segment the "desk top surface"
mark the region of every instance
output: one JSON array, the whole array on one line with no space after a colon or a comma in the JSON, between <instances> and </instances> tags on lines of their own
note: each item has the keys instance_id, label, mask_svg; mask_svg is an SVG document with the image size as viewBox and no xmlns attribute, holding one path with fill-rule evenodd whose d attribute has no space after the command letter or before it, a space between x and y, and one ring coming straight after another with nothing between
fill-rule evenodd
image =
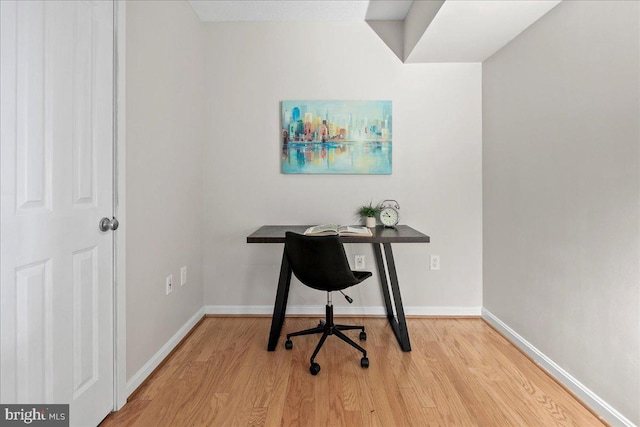
<instances>
[{"instance_id":1,"label":"desk top surface","mask_svg":"<svg viewBox=\"0 0 640 427\"><path fill-rule=\"evenodd\" d=\"M343 243L426 243L430 242L430 237L406 225L399 225L394 228L386 228L380 225L372 229L373 237L345 236L340 237ZM247 237L247 243L285 243L285 231L292 231L302 234L310 225L264 225Z\"/></svg>"}]
</instances>

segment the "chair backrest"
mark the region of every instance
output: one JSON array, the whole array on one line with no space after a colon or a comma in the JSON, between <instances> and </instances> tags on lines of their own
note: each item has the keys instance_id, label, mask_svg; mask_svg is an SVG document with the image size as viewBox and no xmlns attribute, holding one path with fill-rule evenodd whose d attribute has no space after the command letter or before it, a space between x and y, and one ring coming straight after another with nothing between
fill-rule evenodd
<instances>
[{"instance_id":1,"label":"chair backrest","mask_svg":"<svg viewBox=\"0 0 640 427\"><path fill-rule=\"evenodd\" d=\"M350 268L344 248L338 236L307 236L287 231L285 242L286 253L293 272L298 279L304 284L315 289L329 291L341 290L359 283Z\"/></svg>"}]
</instances>

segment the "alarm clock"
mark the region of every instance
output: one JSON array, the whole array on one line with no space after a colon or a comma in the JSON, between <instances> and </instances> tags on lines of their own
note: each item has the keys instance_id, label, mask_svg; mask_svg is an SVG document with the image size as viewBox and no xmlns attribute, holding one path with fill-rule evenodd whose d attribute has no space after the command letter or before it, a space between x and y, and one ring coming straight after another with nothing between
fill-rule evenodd
<instances>
[{"instance_id":1,"label":"alarm clock","mask_svg":"<svg viewBox=\"0 0 640 427\"><path fill-rule=\"evenodd\" d=\"M394 200L386 200L380 203L380 213L379 215L381 223L386 227L394 228L398 224L399 220L399 214L398 212L399 208L399 204Z\"/></svg>"}]
</instances>

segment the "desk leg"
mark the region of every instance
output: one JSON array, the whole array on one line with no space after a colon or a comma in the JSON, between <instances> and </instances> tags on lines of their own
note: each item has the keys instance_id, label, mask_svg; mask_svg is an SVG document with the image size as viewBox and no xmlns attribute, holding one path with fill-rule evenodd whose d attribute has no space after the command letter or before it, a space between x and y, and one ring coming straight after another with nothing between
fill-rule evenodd
<instances>
[{"instance_id":1,"label":"desk leg","mask_svg":"<svg viewBox=\"0 0 640 427\"><path fill-rule=\"evenodd\" d=\"M292 272L288 260L288 259L285 247L283 253L277 291L268 344L267 351L275 351L278 342L282 327L284 322Z\"/></svg>"},{"instance_id":2,"label":"desk leg","mask_svg":"<svg viewBox=\"0 0 640 427\"><path fill-rule=\"evenodd\" d=\"M386 261L386 269L383 260L380 244L373 244L383 295L385 302L387 317L402 350L406 352L411 351L411 347L398 281L393 255L390 243L383 243ZM393 296L393 302L395 306L395 314L392 306L387 277L387 270Z\"/></svg>"},{"instance_id":3,"label":"desk leg","mask_svg":"<svg viewBox=\"0 0 640 427\"><path fill-rule=\"evenodd\" d=\"M389 292L389 286L387 280L387 276L381 248L381 244L375 243L374 242L373 247L376 260L376 263L381 284L381 288L383 295L386 308L387 316L390 322L395 319Z\"/></svg>"}]
</instances>

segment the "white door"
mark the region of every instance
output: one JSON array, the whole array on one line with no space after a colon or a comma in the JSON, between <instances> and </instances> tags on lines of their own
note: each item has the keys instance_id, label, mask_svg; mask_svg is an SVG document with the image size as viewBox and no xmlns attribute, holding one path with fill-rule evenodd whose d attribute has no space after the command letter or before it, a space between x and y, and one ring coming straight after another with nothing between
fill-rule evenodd
<instances>
[{"instance_id":1,"label":"white door","mask_svg":"<svg viewBox=\"0 0 640 427\"><path fill-rule=\"evenodd\" d=\"M98 226L101 217L111 217L113 212L113 1L14 1L0 0L0 135L1 139L0 276L0 402L26 404L69 403L71 426L96 426L113 408L113 231L101 232Z\"/></svg>"}]
</instances>

